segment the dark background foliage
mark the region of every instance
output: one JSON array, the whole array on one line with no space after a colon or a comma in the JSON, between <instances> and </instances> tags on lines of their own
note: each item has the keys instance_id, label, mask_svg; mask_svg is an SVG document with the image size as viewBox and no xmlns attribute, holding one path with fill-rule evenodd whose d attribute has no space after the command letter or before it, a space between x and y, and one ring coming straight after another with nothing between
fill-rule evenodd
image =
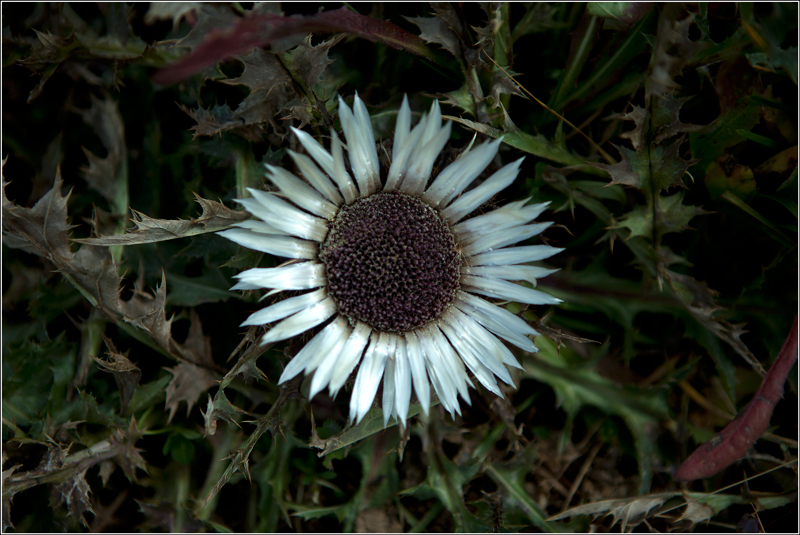
<instances>
[{"instance_id":1,"label":"dark background foliage","mask_svg":"<svg viewBox=\"0 0 800 535\"><path fill-rule=\"evenodd\" d=\"M748 405L786 340L797 306L797 16L795 4L426 4L403 2L352 5L351 10L375 20L343 35L325 17L341 4L96 4L2 3L3 57L3 525L17 530L174 531L501 531L588 530L594 513L599 528L726 530L762 525L767 531L796 531L797 379L793 368L766 435L736 463L710 478L682 484L672 480L676 467ZM526 370L514 377L520 387L499 400L479 387L455 421L435 407L429 419L411 418L405 433L378 425L379 407L359 427L346 428L349 392L306 400L307 386L298 381L283 389L274 382L304 339L259 352L254 342L261 330L239 328L261 296L229 293L233 275L248 267L276 265L275 259L249 252L212 233L243 217L232 200L263 184L263 162L292 167L286 149L300 150L288 126L303 128L326 144L330 126L338 127L336 94L350 101L356 90L369 108L377 138L388 140L403 93L419 113L436 97L457 123L443 162L471 141L506 135L494 167L527 155L518 180L492 203L523 199L552 202L546 242L566 249L549 262L562 270L538 284L565 301L560 307L527 310L507 305L542 331L538 355L518 355ZM227 29L281 11L295 21L321 20L320 30L271 40L259 51L233 51L247 36ZM225 37L216 51L228 59L179 78L174 63L185 56L201 61L213 36ZM408 32L387 34L384 19ZM588 508L546 521L578 504Z\"/></svg>"}]
</instances>

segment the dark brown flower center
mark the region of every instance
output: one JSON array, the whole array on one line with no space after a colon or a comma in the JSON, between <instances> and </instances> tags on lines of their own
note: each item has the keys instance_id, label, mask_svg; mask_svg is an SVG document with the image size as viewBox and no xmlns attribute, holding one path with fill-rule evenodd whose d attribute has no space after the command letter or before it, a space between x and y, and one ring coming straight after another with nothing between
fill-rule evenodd
<instances>
[{"instance_id":1,"label":"dark brown flower center","mask_svg":"<svg viewBox=\"0 0 800 535\"><path fill-rule=\"evenodd\" d=\"M341 312L353 320L358 319L381 331L407 332L415 329L438 317L453 300L459 285L461 258L455 246L455 240L446 223L427 205L418 198L395 192L376 194L341 208L321 249L320 258L326 264L329 289Z\"/></svg>"}]
</instances>

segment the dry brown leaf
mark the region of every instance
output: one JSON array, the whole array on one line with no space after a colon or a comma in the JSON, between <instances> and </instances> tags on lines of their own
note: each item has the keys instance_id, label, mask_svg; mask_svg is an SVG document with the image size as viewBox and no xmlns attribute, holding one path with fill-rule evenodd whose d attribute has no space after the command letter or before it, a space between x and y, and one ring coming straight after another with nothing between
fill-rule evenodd
<instances>
[{"instance_id":1,"label":"dry brown leaf","mask_svg":"<svg viewBox=\"0 0 800 535\"><path fill-rule=\"evenodd\" d=\"M653 95L666 98L673 92L682 88L674 80L690 62L693 54L705 46L700 42L691 41L689 37L690 29L695 19L691 13L680 21L678 17L683 9L682 5L677 3L671 3L666 5L659 19L656 42L650 64L645 99L647 103Z\"/></svg>"},{"instance_id":2,"label":"dry brown leaf","mask_svg":"<svg viewBox=\"0 0 800 535\"><path fill-rule=\"evenodd\" d=\"M3 179L3 205L2 209L3 243L9 247L21 249L25 251L48 259L57 266L64 263L64 258L71 256L68 239L70 227L67 222L67 203L71 192L64 196L60 195L63 184L59 167L52 188L31 208L20 207L9 201L5 194L6 183Z\"/></svg>"},{"instance_id":3,"label":"dry brown leaf","mask_svg":"<svg viewBox=\"0 0 800 535\"><path fill-rule=\"evenodd\" d=\"M113 373L115 380L120 391L121 405L120 413L124 414L127 408L129 402L133 396L141 378L142 373L140 369L127 358L127 353L124 355L117 350L112 341L103 334L103 339L108 349L107 354L110 360L105 360L92 356L93 360L98 363L103 370Z\"/></svg>"},{"instance_id":4,"label":"dry brown leaf","mask_svg":"<svg viewBox=\"0 0 800 535\"><path fill-rule=\"evenodd\" d=\"M51 485L50 489L51 493L51 500L56 503L65 504L71 516L87 527L89 526L83 514L88 511L94 514L89 496L90 489L85 479L85 476L88 469L84 470L70 477L62 483Z\"/></svg>"},{"instance_id":5,"label":"dry brown leaf","mask_svg":"<svg viewBox=\"0 0 800 535\"><path fill-rule=\"evenodd\" d=\"M699 131L706 126L680 122L679 114L683 104L693 97L675 98L670 95L656 98L654 102L655 106L654 114L658 118L654 121L656 129L656 136L653 142L657 145L668 138L683 133L687 133Z\"/></svg>"},{"instance_id":6,"label":"dry brown leaf","mask_svg":"<svg viewBox=\"0 0 800 535\"><path fill-rule=\"evenodd\" d=\"M278 86L272 89L261 89L253 92L241 102L235 111L235 114L243 119L245 125L254 125L271 124L274 128L278 125L275 121L275 116L279 111L290 99L290 92L285 86Z\"/></svg>"},{"instance_id":7,"label":"dry brown leaf","mask_svg":"<svg viewBox=\"0 0 800 535\"><path fill-rule=\"evenodd\" d=\"M243 56L237 56L236 59L244 64L244 70L241 76L230 79L220 80L221 83L232 85L246 85L252 93L263 89L268 91L280 85L288 85L293 81L286 69L272 52L258 48Z\"/></svg>"},{"instance_id":8,"label":"dry brown leaf","mask_svg":"<svg viewBox=\"0 0 800 535\"><path fill-rule=\"evenodd\" d=\"M316 46L311 46L311 35L305 37L303 44L294 49L292 53L292 62L295 69L302 78L308 87L312 87L321 81L328 66L332 64L334 60L329 59L327 54L332 47L340 42L345 36L342 34L322 42Z\"/></svg>"},{"instance_id":9,"label":"dry brown leaf","mask_svg":"<svg viewBox=\"0 0 800 535\"><path fill-rule=\"evenodd\" d=\"M187 415L203 393L216 384L218 377L212 370L215 366L212 356L210 337L203 335L202 326L196 312L192 309L190 313L191 325L186 341L182 344L175 347L184 360L177 367L166 369L174 375L166 390L166 408L171 412L167 421L171 421L180 402L185 400L187 404Z\"/></svg>"},{"instance_id":10,"label":"dry brown leaf","mask_svg":"<svg viewBox=\"0 0 800 535\"><path fill-rule=\"evenodd\" d=\"M639 173L633 167L631 160L638 161L636 152L621 146L614 145L620 153L621 157L620 161L612 165L593 163L591 165L607 171L612 179L609 185L618 184L631 186L639 188L642 184L641 177Z\"/></svg>"},{"instance_id":11,"label":"dry brown leaf","mask_svg":"<svg viewBox=\"0 0 800 535\"><path fill-rule=\"evenodd\" d=\"M452 54L461 62L462 55L461 43L457 33L440 17L403 17L416 25L421 29L420 37L428 43L436 43Z\"/></svg>"},{"instance_id":12,"label":"dry brown leaf","mask_svg":"<svg viewBox=\"0 0 800 535\"><path fill-rule=\"evenodd\" d=\"M629 139L635 151L641 150L646 144L645 133L649 114L648 109L631 104L631 111L623 113L613 114L608 117L608 119L630 120L635 124L635 129L619 134L621 138Z\"/></svg>"},{"instance_id":13,"label":"dry brown leaf","mask_svg":"<svg viewBox=\"0 0 800 535\"><path fill-rule=\"evenodd\" d=\"M154 296L144 292L143 270L135 285L133 297L127 301L120 300L121 279L117 273L117 267L107 247L95 246L103 239L89 240L74 255L69 248L69 226L67 220L67 196L61 196L62 178L57 172L53 188L31 208L18 207L3 195L3 240L6 245L20 248L48 259L64 275L68 278L95 307L117 323L125 322L145 331L165 353L181 361L201 364L213 369L209 343L194 339L202 334L202 329L193 322L189 337L184 344L178 344L171 336L171 319L166 319L166 278L162 272L162 281ZM244 212L236 212L217 202L201 199L203 214L197 219L186 223L206 231L224 228L234 221L250 217Z\"/></svg>"},{"instance_id":14,"label":"dry brown leaf","mask_svg":"<svg viewBox=\"0 0 800 535\"><path fill-rule=\"evenodd\" d=\"M207 110L201 107L196 110L192 110L181 104L180 108L188 115L198 123L190 129L192 130L194 139L200 136L213 136L229 130L238 134L244 127L244 120L236 115L226 104L221 105L217 105Z\"/></svg>"},{"instance_id":15,"label":"dry brown leaf","mask_svg":"<svg viewBox=\"0 0 800 535\"><path fill-rule=\"evenodd\" d=\"M181 20L193 11L201 7L203 3L197 2L152 2L148 10L144 17L145 24L151 25L160 20L171 20L173 23L173 29L177 29Z\"/></svg>"},{"instance_id":16,"label":"dry brown leaf","mask_svg":"<svg viewBox=\"0 0 800 535\"><path fill-rule=\"evenodd\" d=\"M716 304L714 297L717 293L704 282L700 282L689 276L664 269L663 275L673 289L675 294L686 309L696 320L733 348L752 368L762 376L766 376L766 371L753 354L741 340L740 336L746 332L743 328L743 324L735 325L715 316L716 312L723 309Z\"/></svg>"},{"instance_id":17,"label":"dry brown leaf","mask_svg":"<svg viewBox=\"0 0 800 535\"><path fill-rule=\"evenodd\" d=\"M58 503L65 503L71 515L86 525L83 513L91 510L91 503L88 496L90 490L85 480L86 471L97 464L101 464L112 459L122 467L129 479L135 478L135 468L146 470L146 464L135 444L142 435L134 418L127 429L116 429L111 437L96 443L87 449L68 455L68 448L64 448L53 442L47 442L48 450L37 468L23 472L16 472L16 467L3 471L3 525L9 527L8 514L11 500L15 494L44 483L49 485L52 498Z\"/></svg>"},{"instance_id":18,"label":"dry brown leaf","mask_svg":"<svg viewBox=\"0 0 800 535\"><path fill-rule=\"evenodd\" d=\"M634 527L646 519L658 513L662 505L668 500L682 495L678 492L665 493L631 498L608 500L586 504L573 508L547 519L549 521L563 520L582 515L590 515L594 517L605 514L605 516L611 515L614 519L612 526L618 522L622 521L621 532L626 533L628 527Z\"/></svg>"},{"instance_id":19,"label":"dry brown leaf","mask_svg":"<svg viewBox=\"0 0 800 535\"><path fill-rule=\"evenodd\" d=\"M184 400L187 404L187 416L202 394L217 383L216 375L208 370L187 362L181 362L175 367L166 369L174 375L166 390L166 407L169 411L168 424L172 420L179 404Z\"/></svg>"},{"instance_id":20,"label":"dry brown leaf","mask_svg":"<svg viewBox=\"0 0 800 535\"><path fill-rule=\"evenodd\" d=\"M157 242L187 237L205 233L214 232L228 228L234 223L250 218L249 213L242 211L236 211L226 207L222 203L205 199L195 193L195 200L201 205L203 212L198 218L187 220L169 220L152 218L140 212L133 210L135 228L129 230L126 234L104 236L73 241L96 246L131 245Z\"/></svg>"}]
</instances>

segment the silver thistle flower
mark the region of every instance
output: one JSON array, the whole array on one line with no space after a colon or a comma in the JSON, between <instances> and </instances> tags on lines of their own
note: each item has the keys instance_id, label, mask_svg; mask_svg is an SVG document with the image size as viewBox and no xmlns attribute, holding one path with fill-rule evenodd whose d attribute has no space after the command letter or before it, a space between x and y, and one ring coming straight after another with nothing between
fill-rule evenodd
<instances>
[{"instance_id":1,"label":"silver thistle flower","mask_svg":"<svg viewBox=\"0 0 800 535\"><path fill-rule=\"evenodd\" d=\"M451 123L443 125L437 101L412 130L410 109L406 97L398 114L390 168L382 176L368 111L356 94L352 111L340 97L339 114L347 145L347 161L337 134L331 130L331 153L305 132L292 129L311 157L289 152L307 183L281 167L267 166L267 176L281 194L249 189L253 198L236 200L258 219L244 222L219 233L242 246L295 260L283 267L250 269L237 275L236 290L271 289L270 294L288 290L313 290L281 301L251 315L242 326L276 323L261 339L262 344L284 340L329 322L288 364L278 382L284 383L303 371L314 374L310 387L310 398L327 387L334 397L360 363L350 402L350 419L359 423L371 407L382 378L384 425L393 416L405 423L413 388L425 414L430 409L430 383L447 411L460 414L458 395L469 404L468 386L473 386L465 368L487 389L502 397L496 378L514 386L507 366L522 368L499 337L526 351L538 351L529 337L539 334L524 321L479 296L537 305L560 303L559 299L511 281L535 281L555 271L525 264L548 258L562 249L544 245L509 247L542 232L550 223L531 223L548 204L525 205L528 198L465 220L467 216L516 179L522 158L505 166L472 190L464 191L495 157L500 141L486 142L466 152L430 180L434 162L449 139Z\"/></svg>"}]
</instances>

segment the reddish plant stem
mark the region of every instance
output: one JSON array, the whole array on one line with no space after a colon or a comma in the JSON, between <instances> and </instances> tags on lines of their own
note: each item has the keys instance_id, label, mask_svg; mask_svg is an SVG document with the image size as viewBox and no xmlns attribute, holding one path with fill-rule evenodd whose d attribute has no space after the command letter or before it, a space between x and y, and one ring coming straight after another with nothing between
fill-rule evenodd
<instances>
[{"instance_id":1,"label":"reddish plant stem","mask_svg":"<svg viewBox=\"0 0 800 535\"><path fill-rule=\"evenodd\" d=\"M750 404L717 435L694 451L690 457L679 466L674 476L675 481L689 481L713 476L739 459L745 456L748 450L767 429L775 406L782 396L784 383L798 356L798 320L796 316L791 330L777 358Z\"/></svg>"}]
</instances>

